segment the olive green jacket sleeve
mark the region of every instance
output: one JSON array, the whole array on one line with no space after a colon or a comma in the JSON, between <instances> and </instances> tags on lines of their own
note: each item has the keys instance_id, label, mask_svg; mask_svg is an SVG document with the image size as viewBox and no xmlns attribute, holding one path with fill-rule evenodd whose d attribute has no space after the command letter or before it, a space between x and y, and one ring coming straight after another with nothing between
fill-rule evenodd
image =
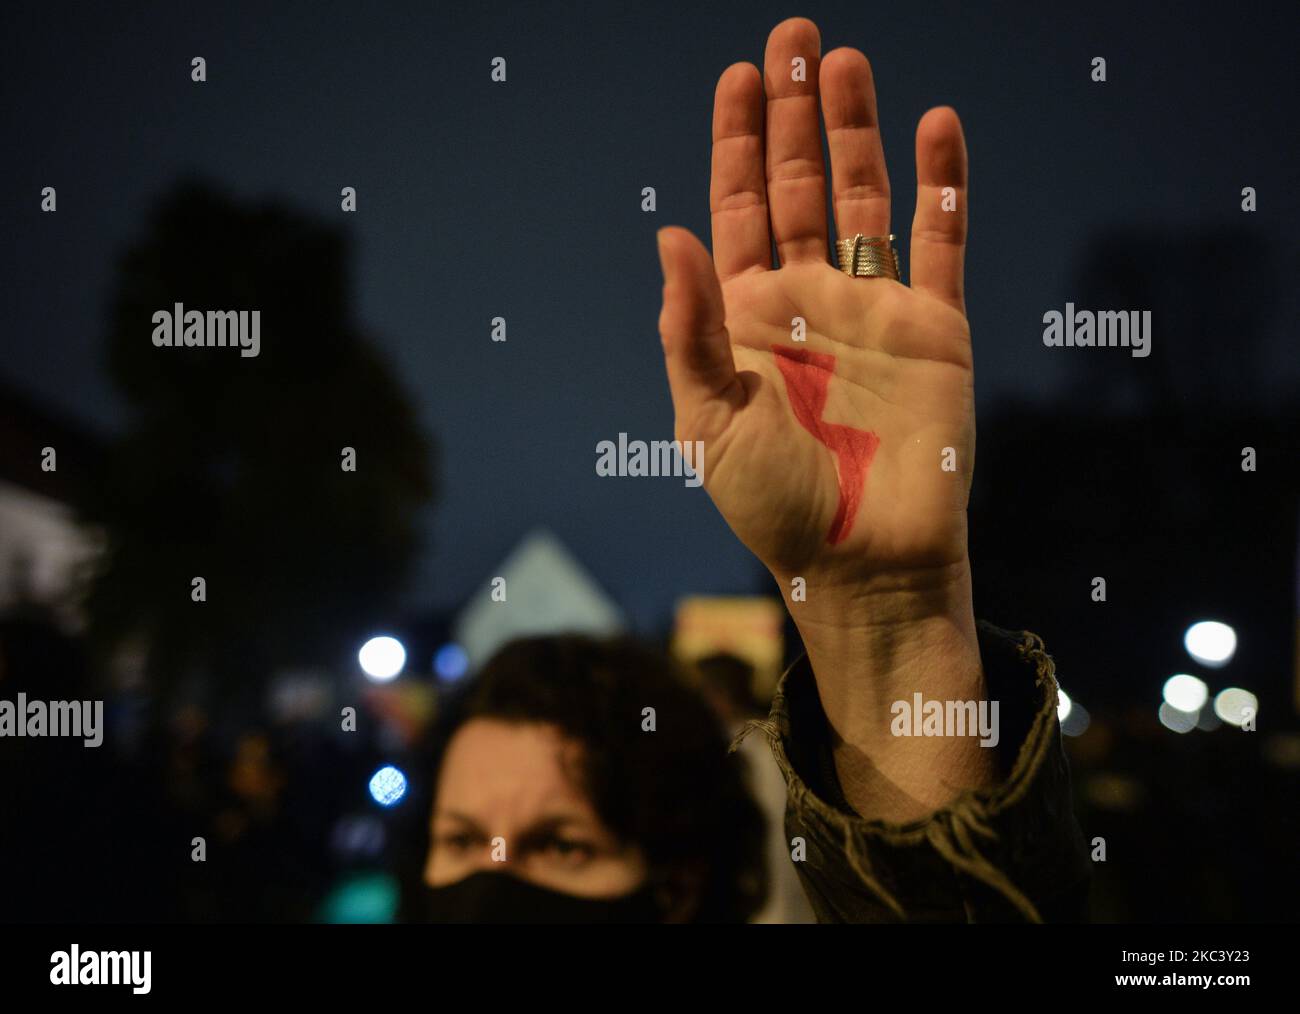
<instances>
[{"instance_id":1,"label":"olive green jacket sleeve","mask_svg":"<svg viewBox=\"0 0 1300 1014\"><path fill-rule=\"evenodd\" d=\"M801 658L781 677L768 719L750 725L766 734L788 787L786 829L801 882L820 922L916 922L1067 921L1083 919L1091 870L1081 831L1073 814L1069 773L1057 717L1057 688L1053 663L1036 634L1013 633L979 622L980 648L990 699L999 701L999 757L999 783L990 789L966 792L925 820L900 825L861 818L843 799L832 756L830 731L807 657Z\"/></svg>"}]
</instances>

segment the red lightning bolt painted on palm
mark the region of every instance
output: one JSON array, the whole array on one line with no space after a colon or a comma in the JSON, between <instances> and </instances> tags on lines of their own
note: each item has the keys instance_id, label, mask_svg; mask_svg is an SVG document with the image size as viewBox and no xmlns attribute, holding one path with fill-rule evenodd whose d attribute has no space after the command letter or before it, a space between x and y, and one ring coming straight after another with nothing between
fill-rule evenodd
<instances>
[{"instance_id":1,"label":"red lightning bolt painted on palm","mask_svg":"<svg viewBox=\"0 0 1300 1014\"><path fill-rule=\"evenodd\" d=\"M866 476L880 440L874 432L826 422L822 419L826 406L835 360L833 355L773 345L772 350L784 379L789 399L797 421L834 454L839 484L839 503L826 540L834 546L850 534L863 495Z\"/></svg>"}]
</instances>

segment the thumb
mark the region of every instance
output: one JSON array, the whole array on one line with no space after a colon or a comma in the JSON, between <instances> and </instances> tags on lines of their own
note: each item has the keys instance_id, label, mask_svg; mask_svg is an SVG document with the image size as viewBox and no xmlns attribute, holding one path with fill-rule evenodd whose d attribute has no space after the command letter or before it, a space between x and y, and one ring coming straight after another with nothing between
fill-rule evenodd
<instances>
[{"instance_id":1,"label":"thumb","mask_svg":"<svg viewBox=\"0 0 1300 1014\"><path fill-rule=\"evenodd\" d=\"M693 419L704 404L732 390L736 375L725 319L725 310L721 288L710 255L700 241L688 230L678 227L664 227L657 232L658 251L664 278L662 309L658 320L668 377L679 430Z\"/></svg>"}]
</instances>

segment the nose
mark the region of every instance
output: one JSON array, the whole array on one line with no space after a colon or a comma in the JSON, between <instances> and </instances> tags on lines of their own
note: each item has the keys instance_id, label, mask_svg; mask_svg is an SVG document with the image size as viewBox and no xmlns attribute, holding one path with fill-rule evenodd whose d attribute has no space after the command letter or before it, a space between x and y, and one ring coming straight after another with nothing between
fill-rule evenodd
<instances>
[{"instance_id":1,"label":"nose","mask_svg":"<svg viewBox=\"0 0 1300 1014\"><path fill-rule=\"evenodd\" d=\"M489 871L508 869L512 865L506 835L498 834L491 838L486 847L472 851L469 856L469 865L472 872Z\"/></svg>"}]
</instances>

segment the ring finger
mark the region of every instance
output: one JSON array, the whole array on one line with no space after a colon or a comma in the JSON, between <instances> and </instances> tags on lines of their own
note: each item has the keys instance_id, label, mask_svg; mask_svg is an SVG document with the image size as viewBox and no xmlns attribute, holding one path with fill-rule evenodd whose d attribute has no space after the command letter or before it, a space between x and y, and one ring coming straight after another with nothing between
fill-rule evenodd
<instances>
[{"instance_id":1,"label":"ring finger","mask_svg":"<svg viewBox=\"0 0 1300 1014\"><path fill-rule=\"evenodd\" d=\"M834 211L838 238L849 238L860 232L868 236L888 235L890 222L890 190L877 113L877 105L872 71L866 56L854 48L842 47L826 55L820 68L820 92L830 151Z\"/></svg>"}]
</instances>

